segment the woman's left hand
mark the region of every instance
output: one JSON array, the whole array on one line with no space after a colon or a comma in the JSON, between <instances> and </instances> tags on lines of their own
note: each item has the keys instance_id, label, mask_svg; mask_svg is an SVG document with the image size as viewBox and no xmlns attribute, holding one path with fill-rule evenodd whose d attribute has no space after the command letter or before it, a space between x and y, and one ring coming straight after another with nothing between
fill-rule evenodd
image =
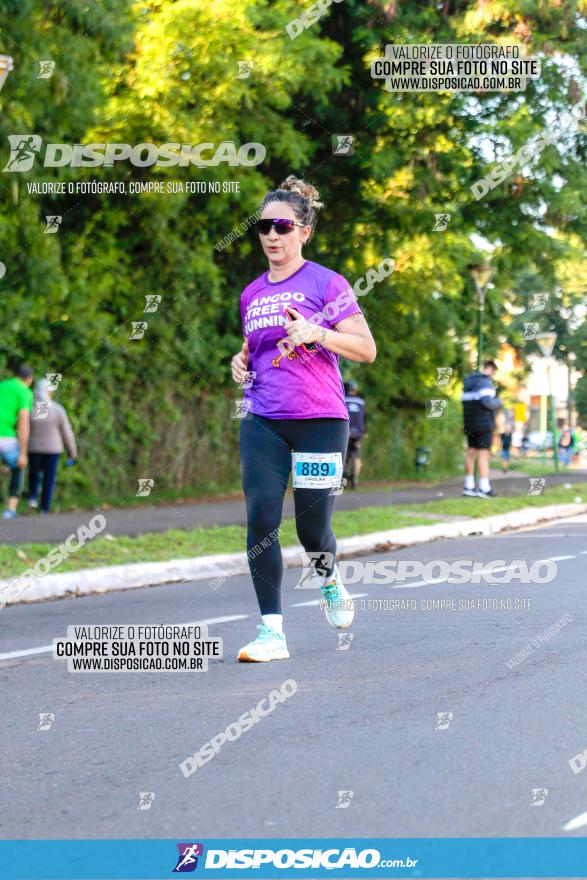
<instances>
[{"instance_id":1,"label":"woman's left hand","mask_svg":"<svg viewBox=\"0 0 587 880\"><path fill-rule=\"evenodd\" d=\"M319 325L309 321L305 318L295 309L288 304L288 312L294 316L295 320L289 321L284 325L288 336L295 345L305 344L309 344L320 341L324 328Z\"/></svg>"}]
</instances>

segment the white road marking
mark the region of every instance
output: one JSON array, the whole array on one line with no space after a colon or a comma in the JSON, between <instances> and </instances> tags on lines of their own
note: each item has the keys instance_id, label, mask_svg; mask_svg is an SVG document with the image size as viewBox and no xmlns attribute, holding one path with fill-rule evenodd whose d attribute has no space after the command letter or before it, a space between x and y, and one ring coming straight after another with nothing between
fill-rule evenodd
<instances>
[{"instance_id":1,"label":"white road marking","mask_svg":"<svg viewBox=\"0 0 587 880\"><path fill-rule=\"evenodd\" d=\"M0 654L0 660L7 660L36 655L44 653L51 653L53 650L53 644L43 646ZM213 618L185 623L171 624L179 626L210 625L244 619L252 615L244 614L246 615L235 615Z\"/></svg>"},{"instance_id":2,"label":"white road marking","mask_svg":"<svg viewBox=\"0 0 587 880\"><path fill-rule=\"evenodd\" d=\"M468 583L467 581L451 581L450 579L440 578L410 583L405 583L394 585L394 589L412 588L426 585L430 585L442 583L461 585ZM476 574L492 573L494 572L507 571L512 565L507 566L495 567L479 570Z\"/></svg>"},{"instance_id":3,"label":"white road marking","mask_svg":"<svg viewBox=\"0 0 587 880\"><path fill-rule=\"evenodd\" d=\"M293 604L288 607L302 607L317 606L321 603L325 601L324 598ZM353 599L366 597L369 594L349 594Z\"/></svg>"},{"instance_id":4,"label":"white road marking","mask_svg":"<svg viewBox=\"0 0 587 880\"><path fill-rule=\"evenodd\" d=\"M53 650L53 645L45 646L18 651L11 652L0 654L0 660L5 660L50 652Z\"/></svg>"},{"instance_id":5,"label":"white road marking","mask_svg":"<svg viewBox=\"0 0 587 880\"><path fill-rule=\"evenodd\" d=\"M587 812L583 812L585 813L580 814L562 826L562 831L572 831L577 829L587 824Z\"/></svg>"},{"instance_id":6,"label":"white road marking","mask_svg":"<svg viewBox=\"0 0 587 880\"><path fill-rule=\"evenodd\" d=\"M53 652L53 644L0 654L0 661ZM232 615L176 624L180 626L211 625L250 618L249 614L242 615ZM456 582L445 579L435 579L412 583L394 584L392 589L406 589L442 583L462 585L462 582ZM300 607L319 606L323 598L304 602L291 604L291 608ZM483 569L478 572L478 574L507 571L513 563L507 566ZM547 561L561 561L576 558L573 554L564 556L554 557ZM350 594L353 599L367 597L366 593ZM579 551L583 556L587 551ZM587 813L581 815L587 817ZM571 821L575 823L576 819Z\"/></svg>"},{"instance_id":7,"label":"white road marking","mask_svg":"<svg viewBox=\"0 0 587 880\"><path fill-rule=\"evenodd\" d=\"M179 626L211 625L243 619L250 617L250 614L242 614L236 615L224 616L202 620L193 621L181 624L173 624Z\"/></svg>"},{"instance_id":8,"label":"white road marking","mask_svg":"<svg viewBox=\"0 0 587 880\"><path fill-rule=\"evenodd\" d=\"M451 583L451 581L446 579L436 579L432 580L424 581L419 581L412 583L406 583L394 584L392 588L395 589L399 589L414 588L426 585L429 585L441 583Z\"/></svg>"},{"instance_id":9,"label":"white road marking","mask_svg":"<svg viewBox=\"0 0 587 880\"><path fill-rule=\"evenodd\" d=\"M399 589L414 588L422 586L444 583L455 585L464 585L471 582L463 581L451 581L450 579L440 578L410 583L393 584L393 589ZM508 564L510 565L505 566L482 569L474 574L496 573L506 571L512 567L513 563ZM559 561L576 558L576 555L567 555L565 556L553 557L546 560L536 560L536 562L551 561Z\"/></svg>"},{"instance_id":10,"label":"white road marking","mask_svg":"<svg viewBox=\"0 0 587 880\"><path fill-rule=\"evenodd\" d=\"M579 533L540 533L538 530L536 536L530 536L541 540L543 538L559 538L557 539L572 537L576 537L585 538L585 533ZM511 534L499 534L499 540L528 539L528 530L519 529L519 532ZM491 535L487 537L495 537Z\"/></svg>"},{"instance_id":11,"label":"white road marking","mask_svg":"<svg viewBox=\"0 0 587 880\"><path fill-rule=\"evenodd\" d=\"M5 660L45 653L52 652L54 646L51 645L47 646L40 646L42 647L28 649L0 654L0 660Z\"/></svg>"}]
</instances>

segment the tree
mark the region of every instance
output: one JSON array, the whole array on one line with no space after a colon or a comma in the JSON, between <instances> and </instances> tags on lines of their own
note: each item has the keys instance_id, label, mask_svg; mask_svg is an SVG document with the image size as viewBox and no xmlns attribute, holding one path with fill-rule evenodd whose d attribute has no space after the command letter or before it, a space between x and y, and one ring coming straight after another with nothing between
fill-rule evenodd
<instances>
[{"instance_id":1,"label":"tree","mask_svg":"<svg viewBox=\"0 0 587 880\"><path fill-rule=\"evenodd\" d=\"M498 162L541 134L576 101L586 62L582 53L584 0L555 5L529 0L521 8L512 0L406 4L344 0L291 40L285 26L301 12L294 0L248 0L236 7L228 0L146 0L140 4L108 0L86 5L29 1L5 4L0 23L5 49L15 57L16 68L1 93L0 139L26 131L62 143L262 143L267 156L260 166L174 167L50 168L4 176L0 238L7 274L0 280L4 360L31 359L38 372L62 372L62 393L81 436L85 461L76 491L136 493L136 478L152 476L158 489L235 484L237 476L235 424L228 418L230 357L240 346L239 292L265 268L254 234L244 234L221 252L214 246L256 210L265 192L293 171L319 187L326 206L306 255L342 273L353 283L387 257L395 258L395 272L360 300L377 340L379 357L373 366L342 364L346 375L358 376L370 404L373 426L365 452L369 472L397 476L412 467L414 445L431 443L438 459L459 448L460 408L456 399L461 376L470 369L477 310L466 265L489 253L496 269L485 312L486 351L493 355L506 338L521 349L522 311L536 288L552 292L552 309L543 316L559 328L562 355L573 347L580 326L571 322L584 295L586 143L584 120L538 150L478 200L471 189ZM522 93L392 93L370 75L370 64L390 42L517 42L542 59L542 76ZM79 182L91 180L206 185L204 192L31 196L28 182ZM446 421L425 418L428 399L448 397ZM335 135L353 135L354 153L333 153ZM38 61L56 61L51 79L37 79ZM47 214L63 216L58 235L45 234ZM448 387L436 384L440 367L454 370ZM445 231L435 231L436 214L450 214ZM253 63L248 76L239 76L239 62ZM144 311L151 296L161 296L155 310ZM223 184L239 183L240 192L223 192ZM132 324L147 324L139 339Z\"/></svg>"}]
</instances>

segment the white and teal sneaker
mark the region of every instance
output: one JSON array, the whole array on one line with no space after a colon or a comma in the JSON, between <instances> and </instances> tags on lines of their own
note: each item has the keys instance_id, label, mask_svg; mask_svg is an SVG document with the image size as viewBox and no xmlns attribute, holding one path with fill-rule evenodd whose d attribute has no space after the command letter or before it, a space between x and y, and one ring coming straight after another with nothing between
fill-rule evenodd
<instances>
[{"instance_id":1,"label":"white and teal sneaker","mask_svg":"<svg viewBox=\"0 0 587 880\"><path fill-rule=\"evenodd\" d=\"M324 597L325 601L323 605L326 617L329 623L334 627L338 629L346 629L350 627L354 618L354 602L342 583L337 565L328 582L320 588Z\"/></svg>"},{"instance_id":2,"label":"white and teal sneaker","mask_svg":"<svg viewBox=\"0 0 587 880\"><path fill-rule=\"evenodd\" d=\"M272 660L289 659L290 655L287 649L285 635L277 632L270 627L260 623L257 627L259 631L257 638L240 649L236 659L240 662L267 662Z\"/></svg>"}]
</instances>

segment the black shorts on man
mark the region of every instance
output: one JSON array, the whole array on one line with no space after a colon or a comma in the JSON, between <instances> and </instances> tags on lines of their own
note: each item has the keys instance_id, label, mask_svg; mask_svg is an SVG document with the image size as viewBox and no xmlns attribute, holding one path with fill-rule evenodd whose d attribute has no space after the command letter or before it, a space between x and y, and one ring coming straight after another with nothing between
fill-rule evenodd
<instances>
[{"instance_id":1,"label":"black shorts on man","mask_svg":"<svg viewBox=\"0 0 587 880\"><path fill-rule=\"evenodd\" d=\"M483 432L473 433L466 434L468 446L469 449L491 449L493 433L492 431L487 431Z\"/></svg>"}]
</instances>

